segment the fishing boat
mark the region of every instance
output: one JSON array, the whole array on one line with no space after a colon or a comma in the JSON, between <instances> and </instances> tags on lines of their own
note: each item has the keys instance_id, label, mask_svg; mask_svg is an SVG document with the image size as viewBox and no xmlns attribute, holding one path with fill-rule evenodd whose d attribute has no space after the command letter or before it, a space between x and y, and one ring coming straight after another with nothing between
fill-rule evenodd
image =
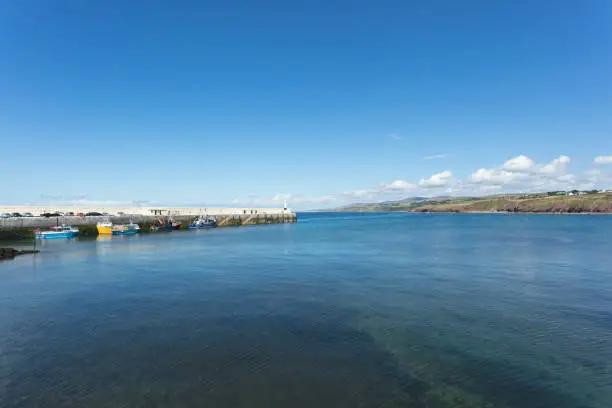
<instances>
[{"instance_id":1,"label":"fishing boat","mask_svg":"<svg viewBox=\"0 0 612 408\"><path fill-rule=\"evenodd\" d=\"M158 228L161 230L179 230L181 226L181 224L177 222L169 221L167 223L163 224Z\"/></svg>"},{"instance_id":2,"label":"fishing boat","mask_svg":"<svg viewBox=\"0 0 612 408\"><path fill-rule=\"evenodd\" d=\"M139 225L134 223L124 224L113 224L110 222L100 222L96 225L99 235L132 235L138 233L140 229Z\"/></svg>"},{"instance_id":3,"label":"fishing boat","mask_svg":"<svg viewBox=\"0 0 612 408\"><path fill-rule=\"evenodd\" d=\"M71 238L75 237L78 233L78 228L74 228L71 226L67 226L64 225L60 226L52 227L51 230L45 231L35 230L35 237L38 239L52 239L67 238Z\"/></svg>"},{"instance_id":4,"label":"fishing boat","mask_svg":"<svg viewBox=\"0 0 612 408\"><path fill-rule=\"evenodd\" d=\"M111 234L113 233L112 229L114 225L110 222L100 222L96 225L98 233L99 234L101 235L106 234Z\"/></svg>"},{"instance_id":5,"label":"fishing boat","mask_svg":"<svg viewBox=\"0 0 612 408\"><path fill-rule=\"evenodd\" d=\"M120 225L116 225L112 227L112 234L115 235L132 235L137 233L141 230L138 224L130 223L131 224Z\"/></svg>"},{"instance_id":6,"label":"fishing boat","mask_svg":"<svg viewBox=\"0 0 612 408\"><path fill-rule=\"evenodd\" d=\"M181 223L175 222L172 218L165 220L164 220L160 218L156 224L154 225L159 228L157 230L165 231L178 230L181 228Z\"/></svg>"},{"instance_id":7,"label":"fishing boat","mask_svg":"<svg viewBox=\"0 0 612 408\"><path fill-rule=\"evenodd\" d=\"M217 226L216 219L211 217L210 218L206 216L201 216L197 218L189 225L190 230L191 229L195 229L214 228Z\"/></svg>"}]
</instances>

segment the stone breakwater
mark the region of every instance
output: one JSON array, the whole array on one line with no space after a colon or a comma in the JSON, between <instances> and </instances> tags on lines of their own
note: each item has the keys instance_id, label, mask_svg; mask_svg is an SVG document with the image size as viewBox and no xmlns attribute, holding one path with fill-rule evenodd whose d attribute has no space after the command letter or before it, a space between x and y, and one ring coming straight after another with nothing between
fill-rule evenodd
<instances>
[{"instance_id":1,"label":"stone breakwater","mask_svg":"<svg viewBox=\"0 0 612 408\"><path fill-rule=\"evenodd\" d=\"M52 213L57 212L78 214L91 212L106 213L113 215L119 214L132 215L175 216L190 216L194 217L200 215L220 216L251 215L259 214L266 215L296 215L293 211L287 208L235 208L213 207L117 207L92 206L0 206L0 213L31 213L36 216L45 213Z\"/></svg>"},{"instance_id":2,"label":"stone breakwater","mask_svg":"<svg viewBox=\"0 0 612 408\"><path fill-rule=\"evenodd\" d=\"M70 225L80 229L80 235L87 236L98 235L95 227L98 222L111 222L115 224L138 223L141 227L143 232L147 232L152 225L171 220L181 223L183 227L187 227L197 216L202 215L214 216L217 220L217 227L224 227L297 222L297 215L289 209L163 209L155 208L156 215L147 210L140 209L139 213L131 209L112 208L112 214L124 212L124 215L94 216L26 217L13 217L0 220L0 240L16 240L24 238L33 237L33 230L37 228L44 229L59 225ZM10 209L0 208L0 212L29 212L39 215L42 211L35 212L31 207L11 207ZM95 211L90 209L60 208L53 208L53 211L70 212ZM102 209L96 208L96 212L101 212ZM129 210L129 214L121 210Z\"/></svg>"},{"instance_id":3,"label":"stone breakwater","mask_svg":"<svg viewBox=\"0 0 612 408\"><path fill-rule=\"evenodd\" d=\"M0 219L0 229L22 229L47 228L59 225L69 225L77 227L82 226L94 226L99 222L109 221L115 224L125 224L131 222L141 224L153 224L165 221L171 219L184 225L187 225L194 220L195 216L187 215L165 216L137 215L124 215L120 216L89 216L85 217L75 216L53 217L20 217L16 218ZM251 214L217 215L217 227L282 223L292 223L297 221L297 217L295 213L289 213L285 214Z\"/></svg>"}]
</instances>

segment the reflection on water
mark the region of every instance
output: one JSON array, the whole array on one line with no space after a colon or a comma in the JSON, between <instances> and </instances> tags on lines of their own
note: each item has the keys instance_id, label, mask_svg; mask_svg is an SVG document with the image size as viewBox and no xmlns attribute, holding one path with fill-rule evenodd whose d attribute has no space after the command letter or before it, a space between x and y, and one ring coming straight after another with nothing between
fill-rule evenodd
<instances>
[{"instance_id":1,"label":"reflection on water","mask_svg":"<svg viewBox=\"0 0 612 408\"><path fill-rule=\"evenodd\" d=\"M38 257L22 257L0 266L0 407L126 406L339 407L612 407L612 277L610 273L609 233L612 217L480 216L304 214L299 224L179 232L46 244Z\"/></svg>"}]
</instances>

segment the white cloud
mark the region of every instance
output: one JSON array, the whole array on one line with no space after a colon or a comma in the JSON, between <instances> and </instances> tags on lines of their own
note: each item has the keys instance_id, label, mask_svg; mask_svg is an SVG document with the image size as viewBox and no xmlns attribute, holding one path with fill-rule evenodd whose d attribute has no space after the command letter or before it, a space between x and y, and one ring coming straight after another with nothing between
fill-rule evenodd
<instances>
[{"instance_id":1,"label":"white cloud","mask_svg":"<svg viewBox=\"0 0 612 408\"><path fill-rule=\"evenodd\" d=\"M273 196L266 198L248 198L244 199L238 198L233 200L231 204L249 206L275 206L282 205L286 200L288 204L299 205L334 203L337 199L337 197L333 195L317 196L311 196L287 193L278 193Z\"/></svg>"},{"instance_id":2,"label":"white cloud","mask_svg":"<svg viewBox=\"0 0 612 408\"><path fill-rule=\"evenodd\" d=\"M592 169L585 172L585 175L590 176L597 176L601 174L602 173L600 169Z\"/></svg>"},{"instance_id":3,"label":"white cloud","mask_svg":"<svg viewBox=\"0 0 612 408\"><path fill-rule=\"evenodd\" d=\"M58 199L46 200L29 203L28 205L47 206L51 207L55 206L60 207L135 207L148 206L156 204L155 202L146 200L138 201L128 201L106 200L74 199L62 199L58 197Z\"/></svg>"},{"instance_id":4,"label":"white cloud","mask_svg":"<svg viewBox=\"0 0 612 408\"><path fill-rule=\"evenodd\" d=\"M572 174L565 174L558 177L557 178L558 181L565 182L572 182L575 180L575 176Z\"/></svg>"},{"instance_id":5,"label":"white cloud","mask_svg":"<svg viewBox=\"0 0 612 408\"><path fill-rule=\"evenodd\" d=\"M277 202L282 202L285 200L292 198L292 195L288 193L276 193L270 200L270 201Z\"/></svg>"},{"instance_id":6,"label":"white cloud","mask_svg":"<svg viewBox=\"0 0 612 408\"><path fill-rule=\"evenodd\" d=\"M480 183L492 185L500 185L509 184L523 177L521 173L517 173L506 171L502 169L486 169L482 168L471 174L470 180L475 183Z\"/></svg>"},{"instance_id":7,"label":"white cloud","mask_svg":"<svg viewBox=\"0 0 612 408\"><path fill-rule=\"evenodd\" d=\"M359 200L366 199L373 199L379 193L379 189L359 189L361 190L347 191L342 193L341 195L346 198L351 199L355 199Z\"/></svg>"},{"instance_id":8,"label":"white cloud","mask_svg":"<svg viewBox=\"0 0 612 408\"><path fill-rule=\"evenodd\" d=\"M567 173L567 168L571 160L568 156L563 155L545 164L536 164L533 160L526 156L521 155L507 161L499 168L488 169L482 168L473 173L469 179L472 183L485 185L495 185L509 187L519 190L522 189L526 191L533 189L557 188L564 183L566 184L574 182L574 176Z\"/></svg>"},{"instance_id":9,"label":"white cloud","mask_svg":"<svg viewBox=\"0 0 612 408\"><path fill-rule=\"evenodd\" d=\"M296 195L288 193L278 193L269 200L270 202L275 203L282 203L286 201L298 204L309 203L320 203L331 202L336 201L336 197L329 195L322 196L318 196Z\"/></svg>"},{"instance_id":10,"label":"white cloud","mask_svg":"<svg viewBox=\"0 0 612 408\"><path fill-rule=\"evenodd\" d=\"M390 133L389 136L391 139L396 140L401 140L402 138L402 136L397 133Z\"/></svg>"},{"instance_id":11,"label":"white cloud","mask_svg":"<svg viewBox=\"0 0 612 408\"><path fill-rule=\"evenodd\" d=\"M450 154L435 154L437 155L426 156L421 159L426 160L428 160L439 159L451 157L453 156Z\"/></svg>"},{"instance_id":12,"label":"white cloud","mask_svg":"<svg viewBox=\"0 0 612 408\"><path fill-rule=\"evenodd\" d=\"M504 170L514 172L529 172L534 168L535 164L533 160L528 157L523 155L520 155L516 157L508 160L504 163L503 168Z\"/></svg>"},{"instance_id":13,"label":"white cloud","mask_svg":"<svg viewBox=\"0 0 612 408\"><path fill-rule=\"evenodd\" d=\"M396 180L388 184L384 185L383 184L383 189L390 190L396 190L403 191L410 190L416 187L415 186L415 185L403 180Z\"/></svg>"},{"instance_id":14,"label":"white cloud","mask_svg":"<svg viewBox=\"0 0 612 408\"><path fill-rule=\"evenodd\" d=\"M452 178L452 173L449 171L443 171L443 172L435 174L430 177L426 179L423 178L419 181L418 186L424 188L435 188L447 186L450 182Z\"/></svg>"},{"instance_id":15,"label":"white cloud","mask_svg":"<svg viewBox=\"0 0 612 408\"><path fill-rule=\"evenodd\" d=\"M604 188L609 189L612 185L612 172L605 172L600 169L596 168L585 172L584 177L580 178L580 183L587 183L597 187L593 188Z\"/></svg>"},{"instance_id":16,"label":"white cloud","mask_svg":"<svg viewBox=\"0 0 612 408\"><path fill-rule=\"evenodd\" d=\"M387 183L381 183L373 188L367 189L361 189L350 191L346 191L340 194L338 198L343 199L362 201L367 200L387 200L406 197L404 196L418 187L414 184L403 180L397 180Z\"/></svg>"},{"instance_id":17,"label":"white cloud","mask_svg":"<svg viewBox=\"0 0 612 408\"><path fill-rule=\"evenodd\" d=\"M540 172L546 174L564 174L571 159L567 156L563 155L558 158L553 160L549 163L543 166L539 170Z\"/></svg>"},{"instance_id":18,"label":"white cloud","mask_svg":"<svg viewBox=\"0 0 612 408\"><path fill-rule=\"evenodd\" d=\"M597 156L594 160L594 164L601 165L612 164L612 156Z\"/></svg>"}]
</instances>

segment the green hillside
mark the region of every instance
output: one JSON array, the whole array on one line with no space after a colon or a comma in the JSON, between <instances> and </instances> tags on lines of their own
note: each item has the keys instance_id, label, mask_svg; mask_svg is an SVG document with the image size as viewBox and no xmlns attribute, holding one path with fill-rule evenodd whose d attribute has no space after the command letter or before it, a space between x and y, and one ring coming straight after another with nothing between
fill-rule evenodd
<instances>
[{"instance_id":1,"label":"green hillside","mask_svg":"<svg viewBox=\"0 0 612 408\"><path fill-rule=\"evenodd\" d=\"M344 207L333 210L343 212L391 212L395 211L406 212L522 212L545 213L612 213L612 192L590 192L579 195L562 195L558 193L518 194L499 195L480 197L441 197L426 199L419 198L385 202L381 203L357 204Z\"/></svg>"}]
</instances>

